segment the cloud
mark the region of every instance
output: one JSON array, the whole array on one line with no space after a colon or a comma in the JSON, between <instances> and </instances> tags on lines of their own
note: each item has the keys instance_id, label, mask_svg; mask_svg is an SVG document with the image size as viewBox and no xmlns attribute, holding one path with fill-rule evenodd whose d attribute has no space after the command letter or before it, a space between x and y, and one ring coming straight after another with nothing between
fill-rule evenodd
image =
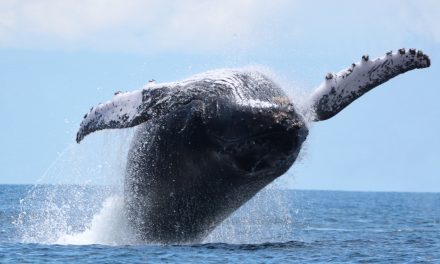
<instances>
[{"instance_id":1,"label":"cloud","mask_svg":"<svg viewBox=\"0 0 440 264\"><path fill-rule=\"evenodd\" d=\"M245 0L199 1L194 0L174 1L149 1L133 0L129 1L79 0L44 0L22 1L5 0L0 3L0 45L4 47L22 47L43 46L47 44L51 46L91 47L109 49L135 49L149 48L158 49L162 48L173 49L184 47L190 47L200 49L214 49L229 45L238 37L247 40L247 44L251 44L254 37L259 34L257 27L260 21L268 21L270 16L284 8L288 2L280 0L263 0L259 1Z\"/></svg>"},{"instance_id":2,"label":"cloud","mask_svg":"<svg viewBox=\"0 0 440 264\"><path fill-rule=\"evenodd\" d=\"M417 34L440 44L440 16L440 5L437 0L408 1L384 1L372 0L367 5L349 1L315 2L279 0L226 0L218 1L196 0L171 0L167 1L139 0L124 1L120 0L1 0L0 4L0 47L19 49L56 49L105 51L156 52L164 51L207 52L235 49L240 50L264 49L269 44L273 48L280 43L307 43L326 40L343 43L348 37L362 43L367 33L378 39L382 39L392 32L392 39L396 42L410 34Z\"/></svg>"}]
</instances>

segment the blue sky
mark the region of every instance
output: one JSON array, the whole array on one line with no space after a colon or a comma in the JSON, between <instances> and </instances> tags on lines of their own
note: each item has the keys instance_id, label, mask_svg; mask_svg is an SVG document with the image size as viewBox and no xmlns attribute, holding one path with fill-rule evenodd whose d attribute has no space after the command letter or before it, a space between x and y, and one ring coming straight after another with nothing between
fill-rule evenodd
<instances>
[{"instance_id":1,"label":"blue sky","mask_svg":"<svg viewBox=\"0 0 440 264\"><path fill-rule=\"evenodd\" d=\"M74 144L75 134L83 115L91 106L111 98L115 91L138 89L152 77L159 82L178 80L199 72L216 68L262 65L275 72L289 92L309 92L319 85L327 72L338 71L359 60L362 54L368 53L371 57L382 56L387 50L415 47L430 55L432 62L431 68L407 73L392 80L362 97L335 117L327 121L314 124L299 161L280 181L289 188L394 191L440 191L440 109L438 101L440 90L436 79L440 74L438 65L440 45L440 4L436 1L370 1L365 3L350 1L253 1L241 0L207 1L92 1L14 1L6 0L0 2L0 86L2 97L0 107L3 123L0 133L0 183L36 183L65 149L80 148ZM86 150L81 155L90 157L87 165L75 161L70 167L88 166L101 152L93 142L105 137L105 146L120 134L94 134L84 143ZM81 178L94 178L95 174L88 175L86 170L80 170ZM72 177L61 170L56 178Z\"/></svg>"}]
</instances>

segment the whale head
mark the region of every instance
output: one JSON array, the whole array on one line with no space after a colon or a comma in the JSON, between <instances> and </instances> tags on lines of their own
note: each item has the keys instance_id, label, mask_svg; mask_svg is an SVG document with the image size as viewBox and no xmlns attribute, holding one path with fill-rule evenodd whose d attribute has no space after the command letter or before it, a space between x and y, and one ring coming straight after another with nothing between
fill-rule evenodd
<instances>
[{"instance_id":1,"label":"whale head","mask_svg":"<svg viewBox=\"0 0 440 264\"><path fill-rule=\"evenodd\" d=\"M186 108L187 113L184 124L177 124L173 116L174 123L169 123L183 128L179 130L182 134L184 130L192 135L191 142L193 148L184 147L194 152L194 148L200 146L199 150L204 153L201 159L212 159L214 164L222 164L224 170L248 177L263 177L272 178L280 176L289 169L295 160L308 133L308 129L304 120L295 110L290 102L281 104L271 103L253 102L246 104L239 104L229 101L215 100L210 103L203 102L195 103Z\"/></svg>"}]
</instances>

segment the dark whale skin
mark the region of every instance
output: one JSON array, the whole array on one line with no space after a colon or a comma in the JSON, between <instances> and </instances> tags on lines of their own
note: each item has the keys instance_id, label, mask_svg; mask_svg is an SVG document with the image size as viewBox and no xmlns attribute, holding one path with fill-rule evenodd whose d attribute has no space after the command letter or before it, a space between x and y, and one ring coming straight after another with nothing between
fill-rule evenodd
<instances>
[{"instance_id":1,"label":"dark whale skin","mask_svg":"<svg viewBox=\"0 0 440 264\"><path fill-rule=\"evenodd\" d=\"M304 121L295 111L292 105L273 104L277 107L264 107L241 105L230 101L228 97L216 96L207 100L193 100L189 103L155 121L143 124L137 130L129 152L125 184L126 204L131 225L142 240L154 243L190 243L199 242L222 221L269 183L286 172L295 160L308 131ZM276 98L283 94L281 90L276 92ZM278 86L272 85L272 90Z\"/></svg>"}]
</instances>

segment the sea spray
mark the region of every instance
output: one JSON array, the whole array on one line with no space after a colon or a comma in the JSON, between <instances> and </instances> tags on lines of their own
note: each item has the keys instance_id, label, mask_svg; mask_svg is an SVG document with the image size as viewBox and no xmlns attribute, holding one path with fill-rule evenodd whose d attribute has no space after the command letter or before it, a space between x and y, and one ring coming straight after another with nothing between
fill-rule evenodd
<instances>
[{"instance_id":1,"label":"sea spray","mask_svg":"<svg viewBox=\"0 0 440 264\"><path fill-rule=\"evenodd\" d=\"M125 230L123 216L123 182L127 153L132 134L132 129L116 131L104 131L92 137L81 144L69 146L56 160L39 180L37 184L32 187L24 198L20 200L20 212L14 221L20 240L25 243L35 243L52 244L56 243L103 244L120 244L127 243L128 237L120 238L117 234L118 230ZM96 234L101 231L114 232L111 234ZM104 214L108 216L108 222L102 220ZM122 226L110 226L114 224Z\"/></svg>"},{"instance_id":2,"label":"sea spray","mask_svg":"<svg viewBox=\"0 0 440 264\"><path fill-rule=\"evenodd\" d=\"M58 244L68 244L79 245L90 244L121 245L136 244L135 236L130 231L125 213L123 196L115 195L107 198L105 200L100 211L94 215L89 226L82 232L61 235L55 243Z\"/></svg>"},{"instance_id":3,"label":"sea spray","mask_svg":"<svg viewBox=\"0 0 440 264\"><path fill-rule=\"evenodd\" d=\"M295 221L293 212L289 208L295 202L289 199L285 191L281 185L282 180L277 180L258 193L249 201L220 224L204 241L204 243L220 243L243 244L256 244L270 242L284 242L293 239L285 234L292 234Z\"/></svg>"},{"instance_id":4,"label":"sea spray","mask_svg":"<svg viewBox=\"0 0 440 264\"><path fill-rule=\"evenodd\" d=\"M20 201L20 213L15 222L21 241L25 243L32 243L53 244L62 236L83 231L99 209L104 197L111 194L111 190L104 187L81 185L73 185L57 184L51 185L46 184L34 186L29 194Z\"/></svg>"}]
</instances>

